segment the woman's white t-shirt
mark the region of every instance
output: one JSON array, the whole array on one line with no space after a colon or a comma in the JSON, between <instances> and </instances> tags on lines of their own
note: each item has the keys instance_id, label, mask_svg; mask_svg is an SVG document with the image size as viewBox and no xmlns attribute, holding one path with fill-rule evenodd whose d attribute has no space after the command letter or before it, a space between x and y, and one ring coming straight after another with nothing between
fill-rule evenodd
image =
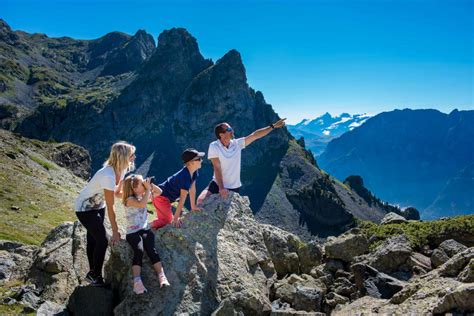
<instances>
[{"instance_id":1,"label":"woman's white t-shirt","mask_svg":"<svg viewBox=\"0 0 474 316\"><path fill-rule=\"evenodd\" d=\"M82 212L101 209L106 207L104 193L104 189L106 190L115 191L116 187L115 182L115 174L114 170L112 166L104 166L94 174L92 178L82 190L76 200L75 207L75 212ZM123 180L125 173L123 171L119 180Z\"/></svg>"},{"instance_id":2,"label":"woman's white t-shirt","mask_svg":"<svg viewBox=\"0 0 474 316\"><path fill-rule=\"evenodd\" d=\"M208 159L215 158L219 158L221 168L223 184L226 189L235 189L241 187L240 175L241 169L241 152L245 147L245 137L237 139L231 139L228 149L223 145L219 139L209 144ZM215 180L215 173L212 179Z\"/></svg>"}]
</instances>

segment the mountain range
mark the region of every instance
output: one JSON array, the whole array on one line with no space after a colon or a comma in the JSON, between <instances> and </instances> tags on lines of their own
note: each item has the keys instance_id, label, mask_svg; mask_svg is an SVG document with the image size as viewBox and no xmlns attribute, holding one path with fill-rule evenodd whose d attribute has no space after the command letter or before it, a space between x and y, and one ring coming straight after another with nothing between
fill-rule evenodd
<instances>
[{"instance_id":1,"label":"mountain range","mask_svg":"<svg viewBox=\"0 0 474 316\"><path fill-rule=\"evenodd\" d=\"M311 150L314 155L319 156L325 149L327 145L331 140L340 136L346 132L351 130L363 124L372 115L364 114L359 114L351 115L347 113L343 113L338 116L333 116L326 112L326 113L312 120L308 119L304 119L299 123L295 125L288 125L288 129L295 138L303 137L305 139L305 143L308 149Z\"/></svg>"},{"instance_id":2,"label":"mountain range","mask_svg":"<svg viewBox=\"0 0 474 316\"><path fill-rule=\"evenodd\" d=\"M209 143L214 140L213 129L218 122L227 121L233 126L237 137L248 135L255 130L276 121L278 117L261 92L253 90L247 83L246 72L239 52L231 50L215 62L202 56L196 39L184 28L174 28L160 33L156 46L152 37L143 30L132 36L115 31L95 40L77 40L69 38L50 38L43 34L30 34L20 31L13 31L6 22L0 21L0 66L2 70L0 98L1 127L29 137L51 142L68 141L88 149L92 159L92 171L97 170L106 158L111 144L118 139L128 140L137 147L137 165L141 173L156 176L157 180L164 180L182 166L179 158L182 150L190 146L206 152ZM242 169L243 195L249 196L253 212L261 222L272 224L293 232L305 239L310 239L312 235L325 236L338 234L354 226L357 218L378 222L387 212L383 205L368 202L349 186L338 181L320 169L311 153L284 128L258 141L243 152ZM211 180L212 168L207 159L203 164L197 184L200 191Z\"/></svg>"},{"instance_id":3,"label":"mountain range","mask_svg":"<svg viewBox=\"0 0 474 316\"><path fill-rule=\"evenodd\" d=\"M323 154L319 157L318 162L322 168L339 179L344 179L350 175L361 175L367 187L383 200L403 206L413 206L421 210L422 218L429 219L462 214L468 214L474 211L474 191L472 167L474 162L474 111L461 111L455 110L448 114L442 113L436 110L417 110L405 109L381 113L369 119L361 126L350 131L331 141Z\"/></svg>"}]
</instances>

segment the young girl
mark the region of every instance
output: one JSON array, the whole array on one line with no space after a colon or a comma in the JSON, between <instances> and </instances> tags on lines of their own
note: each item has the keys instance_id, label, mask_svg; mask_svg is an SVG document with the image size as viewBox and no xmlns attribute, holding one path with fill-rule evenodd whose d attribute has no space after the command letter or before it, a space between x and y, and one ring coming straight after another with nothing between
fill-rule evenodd
<instances>
[{"instance_id":1,"label":"young girl","mask_svg":"<svg viewBox=\"0 0 474 316\"><path fill-rule=\"evenodd\" d=\"M125 212L127 224L127 231L126 240L131 245L134 254L132 263L133 285L133 291L137 294L141 294L147 291L141 280L141 269L144 249L145 250L154 268L158 275L160 286L161 287L170 285L166 277L158 254L154 246L155 239L153 232L148 228L147 214L147 205L152 189L150 179L144 180L141 175L130 175L123 181L123 192L122 201L125 207ZM161 193L157 187L157 194Z\"/></svg>"}]
</instances>

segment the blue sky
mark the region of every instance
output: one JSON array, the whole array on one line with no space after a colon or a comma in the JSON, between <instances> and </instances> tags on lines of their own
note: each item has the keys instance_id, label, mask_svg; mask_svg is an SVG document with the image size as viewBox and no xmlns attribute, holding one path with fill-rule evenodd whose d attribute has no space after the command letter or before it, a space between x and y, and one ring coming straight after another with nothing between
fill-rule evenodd
<instances>
[{"instance_id":1,"label":"blue sky","mask_svg":"<svg viewBox=\"0 0 474 316\"><path fill-rule=\"evenodd\" d=\"M344 112L373 114L398 108L435 108L447 113L454 109L474 109L474 67L473 63L474 29L474 1L450 0L443 1L431 0L386 0L344 1L338 0L316 1L291 0L285 1L132 1L48 1L0 0L1 16L15 30L44 33L51 37L62 36L91 40L114 30L133 34L139 29L144 29L156 38L161 31L174 27L185 27L197 38L201 51L205 57L216 60L234 47L241 53L247 72L249 83L254 89L262 91L266 99L282 117L287 117L291 124L305 118L312 118L326 112L337 114Z\"/></svg>"}]
</instances>

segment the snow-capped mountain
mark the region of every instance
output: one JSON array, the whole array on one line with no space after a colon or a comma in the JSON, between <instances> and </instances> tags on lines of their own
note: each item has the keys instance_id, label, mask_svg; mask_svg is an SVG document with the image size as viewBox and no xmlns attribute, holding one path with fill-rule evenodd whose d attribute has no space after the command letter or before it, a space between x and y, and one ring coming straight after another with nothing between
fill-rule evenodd
<instances>
[{"instance_id":1,"label":"snow-capped mountain","mask_svg":"<svg viewBox=\"0 0 474 316\"><path fill-rule=\"evenodd\" d=\"M308 119L304 119L299 123L295 125L288 125L289 130L295 138L304 137L307 148L311 150L316 156L320 155L324 150L329 141L361 125L373 115L366 114L357 114L351 115L347 113L343 113L338 116L333 116L326 112L325 114L312 120Z\"/></svg>"}]
</instances>

